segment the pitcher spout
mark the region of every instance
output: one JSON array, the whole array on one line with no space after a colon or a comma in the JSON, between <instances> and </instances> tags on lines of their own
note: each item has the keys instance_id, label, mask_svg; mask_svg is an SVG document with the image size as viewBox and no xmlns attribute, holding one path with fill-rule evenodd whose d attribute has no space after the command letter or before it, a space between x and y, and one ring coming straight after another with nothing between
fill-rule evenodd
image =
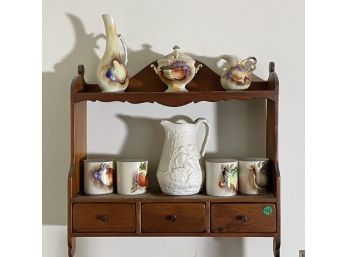
<instances>
[{"instance_id":1,"label":"pitcher spout","mask_svg":"<svg viewBox=\"0 0 348 257\"><path fill-rule=\"evenodd\" d=\"M164 129L167 129L172 128L175 123L172 122L167 120L161 120L160 124L161 124Z\"/></svg>"}]
</instances>

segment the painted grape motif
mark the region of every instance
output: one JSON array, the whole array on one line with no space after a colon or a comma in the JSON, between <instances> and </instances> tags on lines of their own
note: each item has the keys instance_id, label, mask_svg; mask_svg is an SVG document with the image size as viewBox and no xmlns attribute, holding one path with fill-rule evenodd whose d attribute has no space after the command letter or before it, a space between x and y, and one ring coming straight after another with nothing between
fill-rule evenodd
<instances>
[{"instance_id":1,"label":"painted grape motif","mask_svg":"<svg viewBox=\"0 0 348 257\"><path fill-rule=\"evenodd\" d=\"M101 163L99 168L97 170L93 171L93 178L97 181L103 185L110 187L112 186L113 182L113 176L114 170L111 168L105 163Z\"/></svg>"}]
</instances>

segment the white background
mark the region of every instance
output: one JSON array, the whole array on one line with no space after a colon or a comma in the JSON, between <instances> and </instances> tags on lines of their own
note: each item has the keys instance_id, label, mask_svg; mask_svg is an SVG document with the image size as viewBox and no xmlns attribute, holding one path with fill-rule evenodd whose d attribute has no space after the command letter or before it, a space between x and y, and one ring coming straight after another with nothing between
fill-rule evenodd
<instances>
[{"instance_id":1,"label":"white background","mask_svg":"<svg viewBox=\"0 0 348 257\"><path fill-rule=\"evenodd\" d=\"M41 176L39 167L41 163L41 99L40 76L41 43L40 36L41 26L39 2L15 1L12 6L6 5L1 18L2 39L1 46L3 60L0 65L3 76L1 86L2 95L1 108L2 121L1 132L1 155L4 162L4 174L15 170L13 164L20 161L21 169L16 178L15 188L13 183L3 183L1 187L2 203L3 208L0 214L2 232L7 235L2 241L2 253L7 256L39 256L43 248L43 256L54 256L58 253L62 256L66 256L65 242L66 236L64 226L54 226L51 231L47 226L41 227ZM346 170L342 168L342 160L346 159L347 132L346 112L346 97L347 91L341 75L345 73L345 61L347 57L346 45L348 45L344 27L347 22L346 7L336 1L307 1L306 6L306 168L306 252L310 256L346 256L345 235L341 232L347 230L345 201ZM106 239L104 245L100 240L98 250L116 243L111 239ZM325 71L332 66L325 65L332 63L335 76L325 76ZM18 74L18 60L25 60L25 68ZM63 204L57 202L55 213L62 213ZM297 252L286 253L283 248L282 256L297 256ZM280 76L282 86L284 75L280 75L279 59L277 63L277 71ZM47 61L44 48L43 63L58 62L58 60ZM135 240L131 248L135 248L139 241ZM283 5L278 8L286 12L287 8ZM88 245L94 249L95 240ZM62 181L57 181L57 187L62 186ZM243 11L233 9L237 15ZM13 83L15 77L20 83ZM282 167L282 177L286 176ZM41 235L44 239L41 248ZM163 256L170 254L168 249ZM60 51L59 47L51 51ZM163 243L155 246L161 246L166 247ZM43 73L47 71L44 64ZM72 79L67 75L66 81ZM43 220L45 225L45 210ZM184 238L181 243L187 242ZM171 245L171 240L166 241ZM215 252L210 256L216 256ZM251 8L258 6L254 4ZM20 78L25 78L25 82Z\"/></svg>"},{"instance_id":2,"label":"white background","mask_svg":"<svg viewBox=\"0 0 348 257\"><path fill-rule=\"evenodd\" d=\"M54 257L66 254L66 182L69 160L69 90L71 79L76 74L77 64L85 64L87 82L96 83L95 73L99 58L103 53L105 41L97 36L105 30L100 14L109 13L115 18L119 33L122 33L128 44L129 62L127 66L132 76L146 65L171 51L175 44L180 45L182 50L205 63L216 72L221 74L224 62L219 61L221 55L234 54L241 57L256 56L259 61L255 74L262 79L268 79L268 63L274 60L280 81L279 132L279 160L282 179L282 251L285 256L296 256L299 249L304 249L304 67L304 4L299 0L280 1L276 0L252 1L93 1L50 1L43 2L43 182L43 250L44 256ZM155 173L163 142L163 132L158 122L162 119L175 119L181 115L185 115L192 119L204 116L211 122L212 132L207 151L207 156L231 157L252 156L264 156L265 152L265 107L263 101L211 103L192 104L179 108L164 107L156 104L137 105L117 103L88 103L88 151L92 157L100 156L148 158L150 162L150 183L157 184ZM217 239L211 238L85 238L77 240L76 256L153 256L194 256L197 251L197 257L220 256L250 257L255 256L264 257L272 255L272 238Z\"/></svg>"}]
</instances>

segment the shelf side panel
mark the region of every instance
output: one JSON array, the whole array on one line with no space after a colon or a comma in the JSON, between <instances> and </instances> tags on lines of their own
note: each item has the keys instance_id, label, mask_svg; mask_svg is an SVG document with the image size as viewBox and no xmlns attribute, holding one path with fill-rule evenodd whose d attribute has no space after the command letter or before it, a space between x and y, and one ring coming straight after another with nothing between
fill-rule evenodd
<instances>
[{"instance_id":1,"label":"shelf side panel","mask_svg":"<svg viewBox=\"0 0 348 257\"><path fill-rule=\"evenodd\" d=\"M83 161L87 155L87 115L86 111L87 107L87 103L85 101L83 102L75 103L73 106L72 132L71 147L72 154L71 159L74 166L72 177L72 195L76 195L80 190L82 186L83 180L82 182L83 172Z\"/></svg>"},{"instance_id":2,"label":"shelf side panel","mask_svg":"<svg viewBox=\"0 0 348 257\"><path fill-rule=\"evenodd\" d=\"M277 75L275 72L275 65L272 61L269 66L269 77L267 82L269 90L273 90L275 92L274 99L267 99L267 105L266 110L267 108L266 135L266 153L267 157L274 161L276 165L278 162L278 109L279 87L279 83Z\"/></svg>"}]
</instances>

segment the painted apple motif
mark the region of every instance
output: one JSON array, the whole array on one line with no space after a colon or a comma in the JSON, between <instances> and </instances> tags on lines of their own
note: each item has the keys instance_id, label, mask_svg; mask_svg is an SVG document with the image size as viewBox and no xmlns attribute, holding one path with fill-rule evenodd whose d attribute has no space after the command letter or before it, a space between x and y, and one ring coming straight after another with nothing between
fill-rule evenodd
<instances>
[{"instance_id":1,"label":"painted apple motif","mask_svg":"<svg viewBox=\"0 0 348 257\"><path fill-rule=\"evenodd\" d=\"M147 187L148 185L148 181L146 171L141 171L138 175L137 180L137 184L138 182L139 186L143 187Z\"/></svg>"},{"instance_id":2,"label":"painted apple motif","mask_svg":"<svg viewBox=\"0 0 348 257\"><path fill-rule=\"evenodd\" d=\"M131 191L133 193L139 189L142 188L146 188L148 187L147 170L147 164L146 162L142 162L137 172L134 177L134 181L132 186Z\"/></svg>"}]
</instances>

